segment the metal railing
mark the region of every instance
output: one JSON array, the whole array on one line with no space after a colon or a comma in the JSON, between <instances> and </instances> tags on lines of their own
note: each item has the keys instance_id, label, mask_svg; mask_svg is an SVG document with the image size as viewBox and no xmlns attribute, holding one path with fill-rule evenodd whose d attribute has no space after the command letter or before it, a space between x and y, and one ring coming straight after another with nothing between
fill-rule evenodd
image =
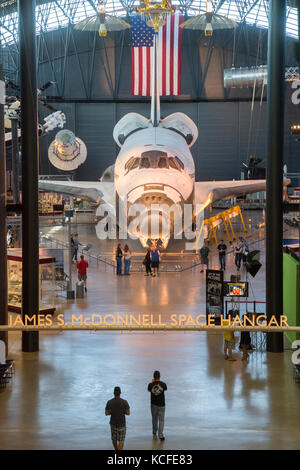
<instances>
[{"instance_id":1,"label":"metal railing","mask_svg":"<svg viewBox=\"0 0 300 470\"><path fill-rule=\"evenodd\" d=\"M84 254L86 258L94 260L98 263L103 263L104 267L110 266L115 272L116 267L116 263L112 260L102 254L86 250L83 248L79 248L77 252ZM40 248L43 242L50 243L52 248L57 248L61 249L70 250L70 243L65 242L61 240L55 239L49 236L50 235L46 235L40 234Z\"/></svg>"}]
</instances>

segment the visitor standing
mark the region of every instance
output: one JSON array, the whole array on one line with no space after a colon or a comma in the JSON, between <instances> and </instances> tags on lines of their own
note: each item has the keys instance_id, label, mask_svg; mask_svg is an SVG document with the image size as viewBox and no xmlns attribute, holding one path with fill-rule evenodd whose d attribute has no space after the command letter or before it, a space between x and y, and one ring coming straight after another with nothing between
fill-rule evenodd
<instances>
[{"instance_id":1,"label":"visitor standing","mask_svg":"<svg viewBox=\"0 0 300 470\"><path fill-rule=\"evenodd\" d=\"M204 267L205 265L207 270L208 266L208 259L209 251L210 251L206 244L204 244L200 250L201 264L201 271L199 272L203 272L204 271Z\"/></svg>"},{"instance_id":2,"label":"visitor standing","mask_svg":"<svg viewBox=\"0 0 300 470\"><path fill-rule=\"evenodd\" d=\"M150 248L148 247L146 251L145 257L143 263L145 267L146 271L145 277L146 276L153 275L151 267L151 257Z\"/></svg>"},{"instance_id":3,"label":"visitor standing","mask_svg":"<svg viewBox=\"0 0 300 470\"><path fill-rule=\"evenodd\" d=\"M251 336L249 331L241 331L239 349L242 350L242 360L248 360L249 356L248 351L251 350ZM249 315L244 315L243 318L243 324L246 325L247 323L247 321L245 320L250 319L248 316Z\"/></svg>"},{"instance_id":4,"label":"visitor standing","mask_svg":"<svg viewBox=\"0 0 300 470\"><path fill-rule=\"evenodd\" d=\"M243 265L245 265L247 263L248 259L249 252L249 248L246 242L244 240L241 247L242 251L242 255Z\"/></svg>"},{"instance_id":5,"label":"visitor standing","mask_svg":"<svg viewBox=\"0 0 300 470\"><path fill-rule=\"evenodd\" d=\"M81 255L80 257L80 261L77 262L78 278L79 281L83 281L84 282L85 292L87 292L87 274L88 262L84 259L84 255Z\"/></svg>"},{"instance_id":6,"label":"visitor standing","mask_svg":"<svg viewBox=\"0 0 300 470\"><path fill-rule=\"evenodd\" d=\"M232 361L236 361L236 359L232 357L232 352L235 348L235 342L234 331L230 330L225 330L224 333L224 359L227 360ZM230 325L230 321L228 319L224 319L226 320L223 320L223 324L225 327L225 325L229 326Z\"/></svg>"},{"instance_id":7,"label":"visitor standing","mask_svg":"<svg viewBox=\"0 0 300 470\"><path fill-rule=\"evenodd\" d=\"M78 234L76 233L73 238L73 259L74 259L76 263L78 259L78 253L79 245L81 245L81 244L78 239ZM71 247L72 245L72 236L71 238Z\"/></svg>"},{"instance_id":8,"label":"visitor standing","mask_svg":"<svg viewBox=\"0 0 300 470\"><path fill-rule=\"evenodd\" d=\"M220 240L220 243L217 248L219 252L220 270L225 270L226 268L226 253L227 247L223 240Z\"/></svg>"},{"instance_id":9,"label":"visitor standing","mask_svg":"<svg viewBox=\"0 0 300 470\"><path fill-rule=\"evenodd\" d=\"M242 247L239 245L238 244L235 248L234 255L235 253L235 264L237 268L238 272L240 270L242 257Z\"/></svg>"},{"instance_id":10,"label":"visitor standing","mask_svg":"<svg viewBox=\"0 0 300 470\"><path fill-rule=\"evenodd\" d=\"M122 275L122 260L123 256L122 245L119 243L117 247L116 255L117 269L117 275Z\"/></svg>"},{"instance_id":11,"label":"visitor standing","mask_svg":"<svg viewBox=\"0 0 300 470\"><path fill-rule=\"evenodd\" d=\"M160 254L160 250L159 252L157 245L156 247L152 249L150 254L151 258L151 265L153 269L153 276L155 277L156 275L159 276L159 272Z\"/></svg>"},{"instance_id":12,"label":"visitor standing","mask_svg":"<svg viewBox=\"0 0 300 470\"><path fill-rule=\"evenodd\" d=\"M167 389L167 385L160 380L160 371L154 371L152 382L148 386L148 390L151 394L151 406L152 422L153 436L156 437L158 430L158 436L162 442L165 439L163 432L164 428L165 408L165 397L164 393Z\"/></svg>"},{"instance_id":13,"label":"visitor standing","mask_svg":"<svg viewBox=\"0 0 300 470\"><path fill-rule=\"evenodd\" d=\"M105 412L105 416L111 416L110 422L111 430L111 437L113 444L115 450L123 450L126 433L126 420L125 415L130 415L130 408L128 402L120 397L121 393L120 387L116 386L114 389L114 398L108 401L106 405Z\"/></svg>"},{"instance_id":14,"label":"visitor standing","mask_svg":"<svg viewBox=\"0 0 300 470\"><path fill-rule=\"evenodd\" d=\"M132 254L130 249L129 248L127 244L126 244L124 248L124 254L123 252L124 260L124 275L130 275L131 258Z\"/></svg>"}]
</instances>

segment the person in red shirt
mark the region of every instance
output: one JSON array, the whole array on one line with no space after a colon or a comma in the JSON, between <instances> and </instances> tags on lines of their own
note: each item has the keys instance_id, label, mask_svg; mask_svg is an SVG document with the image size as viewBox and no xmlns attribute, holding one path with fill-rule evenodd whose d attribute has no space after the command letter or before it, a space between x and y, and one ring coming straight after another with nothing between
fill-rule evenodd
<instances>
[{"instance_id":1,"label":"person in red shirt","mask_svg":"<svg viewBox=\"0 0 300 470\"><path fill-rule=\"evenodd\" d=\"M84 259L84 255L81 255L80 257L80 261L77 262L78 278L79 281L84 281L85 291L86 293L87 291L87 286L86 288L87 282L87 274L88 262Z\"/></svg>"}]
</instances>

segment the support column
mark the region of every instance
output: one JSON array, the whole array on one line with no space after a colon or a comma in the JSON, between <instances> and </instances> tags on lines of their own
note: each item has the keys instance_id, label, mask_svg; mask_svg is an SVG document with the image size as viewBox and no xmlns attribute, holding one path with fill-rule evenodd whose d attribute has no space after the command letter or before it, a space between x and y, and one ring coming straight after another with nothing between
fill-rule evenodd
<instances>
[{"instance_id":1,"label":"support column","mask_svg":"<svg viewBox=\"0 0 300 470\"><path fill-rule=\"evenodd\" d=\"M298 42L295 43L295 56L297 63L298 61L299 72L300 70L300 0L296 0L296 4L298 12ZM297 324L299 324L300 318L300 224L298 221L298 226L299 230L298 234L299 238L299 249L298 253L299 261L299 275L298 292L299 300L298 309L298 313ZM297 338L300 337L297 334ZM299 178L299 182L300 184L300 180Z\"/></svg>"},{"instance_id":2,"label":"support column","mask_svg":"<svg viewBox=\"0 0 300 470\"><path fill-rule=\"evenodd\" d=\"M268 158L267 173L267 197L266 220L266 313L268 318L275 314L278 319L283 313L283 254L282 249L283 227L283 154L284 132L284 94L285 84L284 80L285 64L285 35L286 13L286 0L270 0L269 5L268 69L267 117L267 154ZM283 352L283 333L267 333L267 352Z\"/></svg>"},{"instance_id":3,"label":"support column","mask_svg":"<svg viewBox=\"0 0 300 470\"><path fill-rule=\"evenodd\" d=\"M20 57L21 117L22 168L22 203L23 207L22 228L22 246L23 260L22 293L22 315L37 316L39 312L39 227L38 204L38 133L37 110L37 97L36 62L37 58L36 49L36 23L35 16L36 0L18 0ZM22 351L27 352L39 351L39 332L22 332Z\"/></svg>"},{"instance_id":4,"label":"support column","mask_svg":"<svg viewBox=\"0 0 300 470\"><path fill-rule=\"evenodd\" d=\"M6 207L6 165L5 142L4 115L5 93L5 84L2 70L2 66L0 66L0 251L1 255L0 272L0 324L5 326L8 322L8 307L7 300L8 296L7 287L7 230ZM8 340L8 336L7 332L0 331L0 340L5 342L6 346L6 352L7 354Z\"/></svg>"},{"instance_id":5,"label":"support column","mask_svg":"<svg viewBox=\"0 0 300 470\"><path fill-rule=\"evenodd\" d=\"M18 130L18 120L16 119L11 119L12 141L12 164L13 182L12 186L13 192L13 199L15 204L19 203L19 153Z\"/></svg>"},{"instance_id":6,"label":"support column","mask_svg":"<svg viewBox=\"0 0 300 470\"><path fill-rule=\"evenodd\" d=\"M74 299L75 297L75 293L72 286L73 286L72 279L72 256L71 235L71 220L73 216L73 206L72 209L65 210L65 218L68 218L68 223L67 221L68 227L68 244L69 248L68 253L68 258L69 270L68 268L69 275L69 279L67 289L67 299Z\"/></svg>"}]
</instances>

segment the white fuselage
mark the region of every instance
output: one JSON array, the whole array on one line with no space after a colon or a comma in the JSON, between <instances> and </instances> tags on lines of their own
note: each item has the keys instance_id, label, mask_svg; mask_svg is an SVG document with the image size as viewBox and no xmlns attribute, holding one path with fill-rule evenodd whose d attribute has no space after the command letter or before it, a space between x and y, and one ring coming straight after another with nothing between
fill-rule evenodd
<instances>
[{"instance_id":1,"label":"white fuselage","mask_svg":"<svg viewBox=\"0 0 300 470\"><path fill-rule=\"evenodd\" d=\"M193 195L195 176L195 170L193 158L184 137L175 131L169 129L157 127L151 127L146 129L138 130L127 137L120 151L115 164L115 187L119 198L127 202L130 216L130 209L133 204L143 204L145 209L141 217L141 223L137 233L131 233L139 238L144 245L148 238L157 238L165 239L170 237L162 232L161 224L157 233L153 233L154 220L156 216L161 220L168 215L162 210L159 214L149 208L154 204L165 205L170 207L176 204L181 206L185 203L193 201ZM149 230L152 223L151 237Z\"/></svg>"}]
</instances>

